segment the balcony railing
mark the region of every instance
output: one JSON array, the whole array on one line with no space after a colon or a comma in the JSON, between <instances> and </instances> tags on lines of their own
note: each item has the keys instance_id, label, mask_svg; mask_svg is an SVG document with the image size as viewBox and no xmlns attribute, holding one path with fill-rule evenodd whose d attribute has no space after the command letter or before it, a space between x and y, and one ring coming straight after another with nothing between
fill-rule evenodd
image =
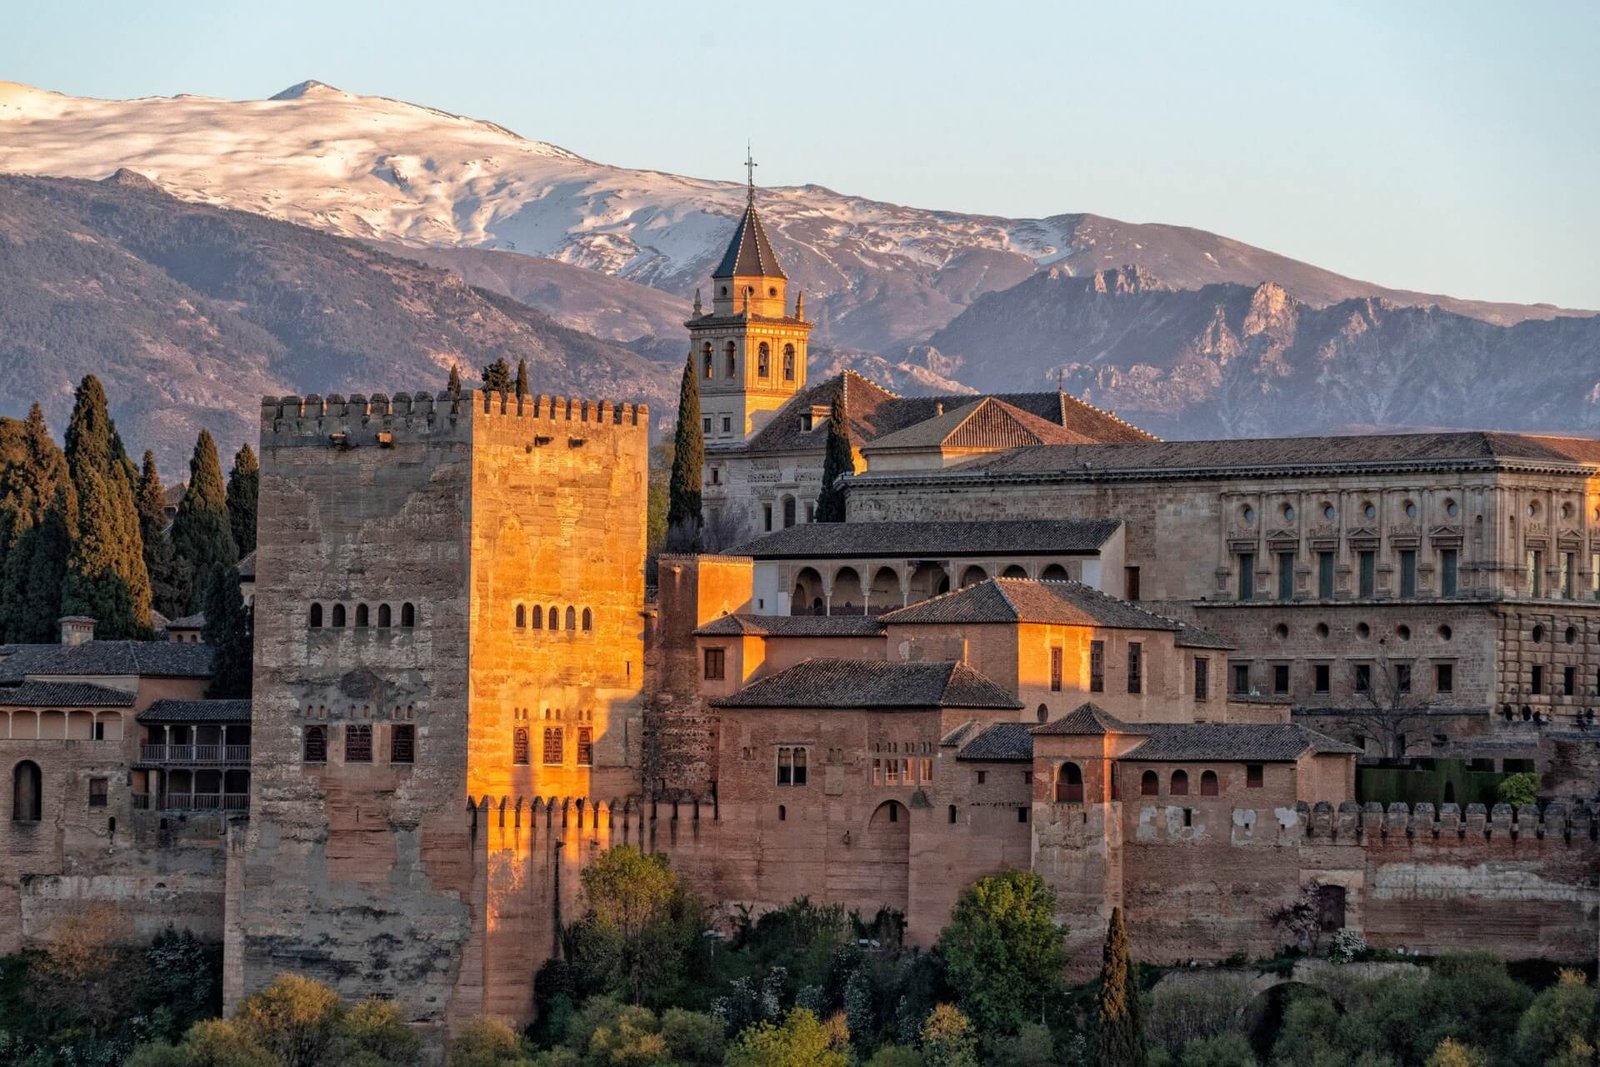
<instances>
[{"instance_id":1,"label":"balcony railing","mask_svg":"<svg viewBox=\"0 0 1600 1067\"><path fill-rule=\"evenodd\" d=\"M248 764L250 760L250 744L147 744L140 745L140 760L147 763L207 763Z\"/></svg>"},{"instance_id":2,"label":"balcony railing","mask_svg":"<svg viewBox=\"0 0 1600 1067\"><path fill-rule=\"evenodd\" d=\"M211 793L187 794L171 793L156 795L145 793L134 793L133 806L137 810L190 811L248 811L248 793L215 794Z\"/></svg>"}]
</instances>

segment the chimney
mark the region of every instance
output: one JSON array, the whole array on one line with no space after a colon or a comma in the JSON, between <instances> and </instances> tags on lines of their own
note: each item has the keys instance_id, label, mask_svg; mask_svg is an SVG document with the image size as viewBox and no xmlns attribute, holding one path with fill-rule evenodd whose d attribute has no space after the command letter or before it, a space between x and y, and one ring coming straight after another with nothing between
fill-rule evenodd
<instances>
[{"instance_id":1,"label":"chimney","mask_svg":"<svg viewBox=\"0 0 1600 1067\"><path fill-rule=\"evenodd\" d=\"M76 646L93 642L96 619L84 616L66 616L59 619L60 633L60 644L67 646Z\"/></svg>"}]
</instances>

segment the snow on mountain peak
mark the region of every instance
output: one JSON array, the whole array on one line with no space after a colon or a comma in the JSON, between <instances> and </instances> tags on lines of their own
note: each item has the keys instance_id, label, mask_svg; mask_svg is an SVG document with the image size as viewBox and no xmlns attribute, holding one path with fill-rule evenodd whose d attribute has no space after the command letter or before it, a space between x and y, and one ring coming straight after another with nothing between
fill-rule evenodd
<instances>
[{"instance_id":1,"label":"snow on mountain peak","mask_svg":"<svg viewBox=\"0 0 1600 1067\"><path fill-rule=\"evenodd\" d=\"M274 101L284 101L301 99L309 96L328 97L348 97L352 95L326 83L313 79L308 79L282 90L267 99Z\"/></svg>"}]
</instances>

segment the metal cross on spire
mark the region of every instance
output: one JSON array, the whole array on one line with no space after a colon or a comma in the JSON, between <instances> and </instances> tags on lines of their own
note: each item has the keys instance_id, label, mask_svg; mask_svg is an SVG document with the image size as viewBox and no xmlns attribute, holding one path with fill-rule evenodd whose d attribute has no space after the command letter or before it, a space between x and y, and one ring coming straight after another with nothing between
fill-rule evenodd
<instances>
[{"instance_id":1,"label":"metal cross on spire","mask_svg":"<svg viewBox=\"0 0 1600 1067\"><path fill-rule=\"evenodd\" d=\"M754 187L753 176L754 168L759 165L754 161L751 153L749 140L747 142L747 157L745 164L747 171L747 206L753 206L754 194Z\"/></svg>"}]
</instances>

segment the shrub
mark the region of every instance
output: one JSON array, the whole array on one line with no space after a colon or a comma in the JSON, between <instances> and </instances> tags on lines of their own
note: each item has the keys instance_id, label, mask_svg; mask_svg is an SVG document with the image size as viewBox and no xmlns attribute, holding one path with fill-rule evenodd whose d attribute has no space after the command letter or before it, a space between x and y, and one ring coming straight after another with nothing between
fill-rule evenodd
<instances>
[{"instance_id":1,"label":"shrub","mask_svg":"<svg viewBox=\"0 0 1600 1067\"><path fill-rule=\"evenodd\" d=\"M725 1061L726 1067L849 1067L851 1059L848 1032L842 1016L836 1016L824 1022L807 1010L797 1009L787 1015L781 1026L764 1022L747 1029L728 1050Z\"/></svg>"},{"instance_id":2,"label":"shrub","mask_svg":"<svg viewBox=\"0 0 1600 1067\"><path fill-rule=\"evenodd\" d=\"M945 1003L935 1007L923 1025L921 1034L923 1058L928 1067L977 1067L977 1037L970 1019L956 1007Z\"/></svg>"},{"instance_id":3,"label":"shrub","mask_svg":"<svg viewBox=\"0 0 1600 1067\"><path fill-rule=\"evenodd\" d=\"M1190 1042L1240 1030L1244 1024L1244 1015L1254 995L1250 976L1243 974L1224 972L1204 975L1178 975L1160 983L1145 996L1144 1025L1149 1042L1177 1052Z\"/></svg>"},{"instance_id":4,"label":"shrub","mask_svg":"<svg viewBox=\"0 0 1600 1067\"><path fill-rule=\"evenodd\" d=\"M1488 1067L1488 1059L1484 1054L1451 1038L1444 1038L1426 1061L1426 1067Z\"/></svg>"},{"instance_id":5,"label":"shrub","mask_svg":"<svg viewBox=\"0 0 1600 1067\"><path fill-rule=\"evenodd\" d=\"M503 1021L490 1017L481 1017L468 1022L448 1046L446 1062L449 1067L531 1067L533 1062L519 1036Z\"/></svg>"},{"instance_id":6,"label":"shrub","mask_svg":"<svg viewBox=\"0 0 1600 1067\"><path fill-rule=\"evenodd\" d=\"M1537 802L1539 782L1539 775L1535 772L1518 772L1506 776L1498 785L1496 789L1497 802L1517 806Z\"/></svg>"},{"instance_id":7,"label":"shrub","mask_svg":"<svg viewBox=\"0 0 1600 1067\"><path fill-rule=\"evenodd\" d=\"M328 1051L335 1039L342 1014L342 1006L336 993L321 983L294 974L281 974L267 987L245 999L230 1022L244 1038L267 1050L286 1067L315 1067Z\"/></svg>"}]
</instances>

